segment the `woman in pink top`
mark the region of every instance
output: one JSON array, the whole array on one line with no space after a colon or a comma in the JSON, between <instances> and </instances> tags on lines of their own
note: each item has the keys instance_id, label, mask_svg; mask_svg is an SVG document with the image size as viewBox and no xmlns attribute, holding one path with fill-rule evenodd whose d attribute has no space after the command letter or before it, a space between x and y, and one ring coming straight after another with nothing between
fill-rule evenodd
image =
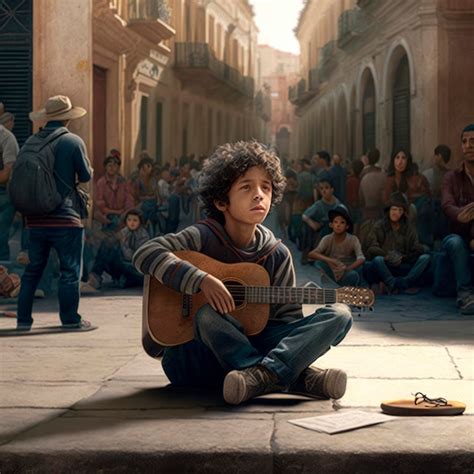
<instances>
[{"instance_id":1,"label":"woman in pink top","mask_svg":"<svg viewBox=\"0 0 474 474\"><path fill-rule=\"evenodd\" d=\"M94 218L103 224L103 230L118 230L122 215L127 211L134 207L134 200L130 192L129 186L126 180L119 173L121 161L117 156L108 156L104 161L105 174L97 181L95 190L96 206L97 207L94 214Z\"/></svg>"}]
</instances>

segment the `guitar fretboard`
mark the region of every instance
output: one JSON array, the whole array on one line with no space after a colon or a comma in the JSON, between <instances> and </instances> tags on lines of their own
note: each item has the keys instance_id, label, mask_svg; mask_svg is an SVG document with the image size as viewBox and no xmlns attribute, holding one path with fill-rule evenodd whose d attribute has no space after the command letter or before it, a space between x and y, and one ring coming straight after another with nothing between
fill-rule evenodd
<instances>
[{"instance_id":1,"label":"guitar fretboard","mask_svg":"<svg viewBox=\"0 0 474 474\"><path fill-rule=\"evenodd\" d=\"M231 294L238 299L243 298L249 303L265 303L269 304L288 303L313 304L332 304L337 302L337 293L335 289L323 289L308 287L258 287L229 285L227 287Z\"/></svg>"}]
</instances>

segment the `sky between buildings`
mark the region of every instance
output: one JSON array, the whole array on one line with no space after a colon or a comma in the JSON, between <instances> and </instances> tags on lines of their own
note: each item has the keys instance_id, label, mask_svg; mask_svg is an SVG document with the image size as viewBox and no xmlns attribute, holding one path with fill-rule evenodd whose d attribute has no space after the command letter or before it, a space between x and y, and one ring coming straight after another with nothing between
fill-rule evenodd
<instances>
[{"instance_id":1,"label":"sky between buildings","mask_svg":"<svg viewBox=\"0 0 474 474\"><path fill-rule=\"evenodd\" d=\"M277 49L293 53L298 55L300 50L298 42L293 31L297 24L299 14L303 7L304 0L249 0L254 7L256 24L260 31L258 41L259 44L267 44Z\"/></svg>"}]
</instances>

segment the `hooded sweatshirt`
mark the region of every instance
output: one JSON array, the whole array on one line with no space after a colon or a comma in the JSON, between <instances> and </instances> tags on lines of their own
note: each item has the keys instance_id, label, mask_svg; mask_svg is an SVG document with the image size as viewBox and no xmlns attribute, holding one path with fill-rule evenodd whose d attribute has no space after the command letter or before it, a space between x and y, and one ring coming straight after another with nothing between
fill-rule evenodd
<instances>
[{"instance_id":1,"label":"hooded sweatshirt","mask_svg":"<svg viewBox=\"0 0 474 474\"><path fill-rule=\"evenodd\" d=\"M183 250L190 250L202 253L221 262L229 264L243 262L255 263L264 267L269 274L271 286L295 286L295 273L291 255L287 247L274 237L273 232L261 225L256 225L255 240L251 247L244 249L240 249L235 246L221 224L211 218L201 222L186 228L176 234L169 234L152 239L137 250L133 257L133 263L140 272L157 278L162 284L179 292L189 294L198 293L201 282L208 274L190 263L175 256L173 252ZM270 319L276 319L290 322L303 317L301 304L295 303L271 304L270 313Z\"/></svg>"}]
</instances>

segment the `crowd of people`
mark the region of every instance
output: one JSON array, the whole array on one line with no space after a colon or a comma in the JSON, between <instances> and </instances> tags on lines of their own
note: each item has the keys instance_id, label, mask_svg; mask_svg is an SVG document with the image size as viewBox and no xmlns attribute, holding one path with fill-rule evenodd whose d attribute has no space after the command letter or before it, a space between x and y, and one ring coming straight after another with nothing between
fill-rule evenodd
<instances>
[{"instance_id":1,"label":"crowd of people","mask_svg":"<svg viewBox=\"0 0 474 474\"><path fill-rule=\"evenodd\" d=\"M282 202L278 209L278 221L283 235L295 243L300 251L302 265L312 264L333 282L343 286L372 286L376 292L415 294L424 286L431 285L436 296L456 296L461 314L474 314L473 275L474 271L474 124L465 127L461 135L461 144L464 160L459 168L450 170L451 149L442 143L434 148L432 166L421 174L408 149L396 149L392 155L386 170L379 166L380 153L377 148L344 166L340 155L321 150L312 157L285 163L287 185Z\"/></svg>"},{"instance_id":2,"label":"crowd of people","mask_svg":"<svg viewBox=\"0 0 474 474\"><path fill-rule=\"evenodd\" d=\"M460 169L450 170L451 149L446 145L440 144L433 150L432 167L421 173L408 150L396 149L385 171L379 166L380 152L375 148L357 160L345 163L340 155L321 150L312 157L282 162L286 185L282 200L275 209L282 237L293 242L301 252L301 264L311 264L336 284L343 286L370 286L381 293L417 293L421 286L432 285L434 295L456 296L461 314L474 314L474 298L472 289L474 241L474 124L462 130L461 143L464 159ZM176 232L184 214L189 223L197 222L205 217L198 198L201 171L207 157L186 156L161 164L144 151L140 155L137 167L128 179L120 174L122 158L119 150L113 148L103 162L103 170L93 170L97 178L93 186L93 206L89 223L84 230L84 248L80 272L82 293L92 293L100 290L107 274L114 285L122 288L143 285L143 275L132 266L132 256L140 246L153 237ZM19 149L13 134L14 117L2 108L0 115L0 216L1 229L0 260L10 261L9 239L16 210L8 200L6 184ZM73 189L77 180L85 182L93 177L83 143L75 142L68 133L69 146L63 138L59 152L68 153L68 147L77 146L74 168L57 170ZM39 252L35 243L31 250L32 234L52 223L30 215L24 221L20 251L16 260L18 274L31 260L31 252ZM57 252L38 257L45 269L39 282L33 282L35 296L40 297L52 291L53 276L63 272L61 259ZM63 210L53 222L72 227L78 226L78 218ZM14 277L4 285L4 294L15 297L20 290L19 278ZM46 134L65 123L52 121L44 129ZM8 268L0 267L0 281Z\"/></svg>"}]
</instances>

